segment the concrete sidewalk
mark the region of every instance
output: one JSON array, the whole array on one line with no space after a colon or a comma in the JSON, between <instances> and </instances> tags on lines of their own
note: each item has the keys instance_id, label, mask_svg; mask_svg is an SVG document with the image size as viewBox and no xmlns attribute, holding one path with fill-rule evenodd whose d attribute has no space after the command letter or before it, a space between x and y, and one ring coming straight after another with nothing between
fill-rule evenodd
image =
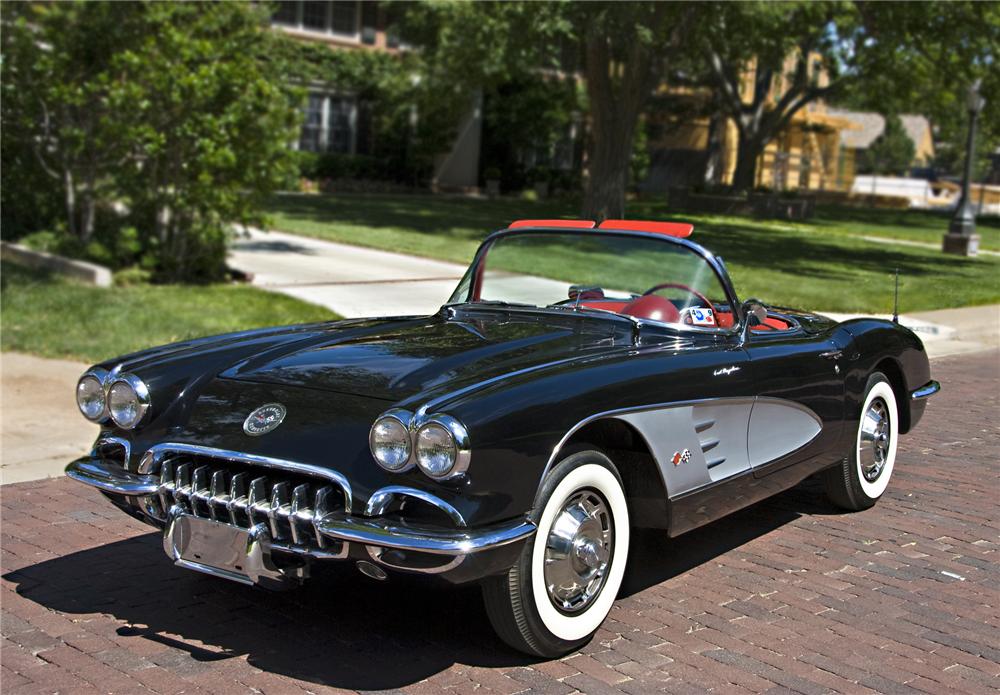
<instances>
[{"instance_id":1,"label":"concrete sidewalk","mask_svg":"<svg viewBox=\"0 0 1000 695\"><path fill-rule=\"evenodd\" d=\"M65 360L54 360L4 351L0 356L0 485L62 475L68 462L88 452L98 432L98 427L81 417L74 400L74 390L77 381L88 365Z\"/></svg>"},{"instance_id":2,"label":"concrete sidewalk","mask_svg":"<svg viewBox=\"0 0 1000 695\"><path fill-rule=\"evenodd\" d=\"M272 231L266 232L251 227L232 244L229 260L230 266L253 276L252 285L292 296L327 308L347 318L375 316L431 314L447 301L466 270L465 266L402 254L376 250Z\"/></svg>"}]
</instances>

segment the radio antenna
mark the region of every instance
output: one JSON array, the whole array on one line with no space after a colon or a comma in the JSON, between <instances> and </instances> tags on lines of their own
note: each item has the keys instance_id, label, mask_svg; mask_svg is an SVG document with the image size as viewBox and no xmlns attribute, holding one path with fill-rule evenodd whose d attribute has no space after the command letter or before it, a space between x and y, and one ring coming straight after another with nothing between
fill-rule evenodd
<instances>
[{"instance_id":1,"label":"radio antenna","mask_svg":"<svg viewBox=\"0 0 1000 695\"><path fill-rule=\"evenodd\" d=\"M895 273L894 305L892 321L897 324L899 323L898 301L899 295L899 268L896 266Z\"/></svg>"}]
</instances>

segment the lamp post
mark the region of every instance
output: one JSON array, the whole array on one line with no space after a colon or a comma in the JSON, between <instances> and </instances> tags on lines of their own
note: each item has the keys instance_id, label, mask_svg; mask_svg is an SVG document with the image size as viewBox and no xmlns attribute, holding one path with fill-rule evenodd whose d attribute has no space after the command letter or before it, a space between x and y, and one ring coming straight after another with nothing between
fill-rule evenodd
<instances>
[{"instance_id":1,"label":"lamp post","mask_svg":"<svg viewBox=\"0 0 1000 695\"><path fill-rule=\"evenodd\" d=\"M976 80L969 88L967 100L967 108L969 115L969 125L966 149L966 157L960 198L953 217L950 222L948 232L943 239L943 252L968 256L976 256L981 236L975 234L975 212L969 189L971 180L974 157L976 125L977 118L985 103L984 98L979 94L980 80Z\"/></svg>"}]
</instances>

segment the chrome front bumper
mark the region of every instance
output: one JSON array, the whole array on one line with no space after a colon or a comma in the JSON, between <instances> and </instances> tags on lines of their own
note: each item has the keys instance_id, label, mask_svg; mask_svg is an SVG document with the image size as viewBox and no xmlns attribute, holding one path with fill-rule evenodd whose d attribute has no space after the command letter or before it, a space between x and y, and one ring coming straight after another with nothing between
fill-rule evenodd
<instances>
[{"instance_id":1,"label":"chrome front bumper","mask_svg":"<svg viewBox=\"0 0 1000 695\"><path fill-rule=\"evenodd\" d=\"M172 505L166 512L166 519L148 513L144 514L164 526L164 548L168 556L180 566L246 583L266 584L301 578L300 570L294 566L279 568L270 558L275 550L300 558L323 559L345 559L349 556L348 543L363 546L369 558L391 568L426 573L439 573L456 568L466 556L483 553L526 540L535 533L536 525L524 518L482 528L468 528L464 519L451 505L423 491L399 486L390 486L377 491L370 498L363 515L351 514L348 508L314 516L309 522L316 535L340 545L336 550L299 546L278 540L267 523L251 523L248 529L226 523L225 515L219 520L189 513L182 506ZM66 476L109 494L126 497L139 510L148 509L148 502L164 499L164 480L158 475L129 472L117 461L90 455L72 462L66 468ZM393 498L417 498L438 508L451 518L455 528L408 524L382 515ZM433 563L424 567L399 564L399 552L443 556L444 565ZM233 553L236 546L244 547L243 553Z\"/></svg>"}]
</instances>

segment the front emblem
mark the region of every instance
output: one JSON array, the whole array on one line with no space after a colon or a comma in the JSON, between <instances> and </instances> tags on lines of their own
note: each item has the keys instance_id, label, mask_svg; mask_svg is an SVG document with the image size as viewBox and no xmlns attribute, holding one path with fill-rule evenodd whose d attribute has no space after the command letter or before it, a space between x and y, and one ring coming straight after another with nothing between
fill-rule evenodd
<instances>
[{"instance_id":1,"label":"front emblem","mask_svg":"<svg viewBox=\"0 0 1000 695\"><path fill-rule=\"evenodd\" d=\"M691 453L689 449L684 449L683 451L679 451L674 453L672 460L673 465L677 466L682 463L686 463L690 461L691 457Z\"/></svg>"},{"instance_id":2,"label":"front emblem","mask_svg":"<svg viewBox=\"0 0 1000 695\"><path fill-rule=\"evenodd\" d=\"M286 415L286 409L281 403L270 403L259 407L249 414L244 423L243 428L246 434L252 436L259 436L271 432L280 425Z\"/></svg>"}]
</instances>

